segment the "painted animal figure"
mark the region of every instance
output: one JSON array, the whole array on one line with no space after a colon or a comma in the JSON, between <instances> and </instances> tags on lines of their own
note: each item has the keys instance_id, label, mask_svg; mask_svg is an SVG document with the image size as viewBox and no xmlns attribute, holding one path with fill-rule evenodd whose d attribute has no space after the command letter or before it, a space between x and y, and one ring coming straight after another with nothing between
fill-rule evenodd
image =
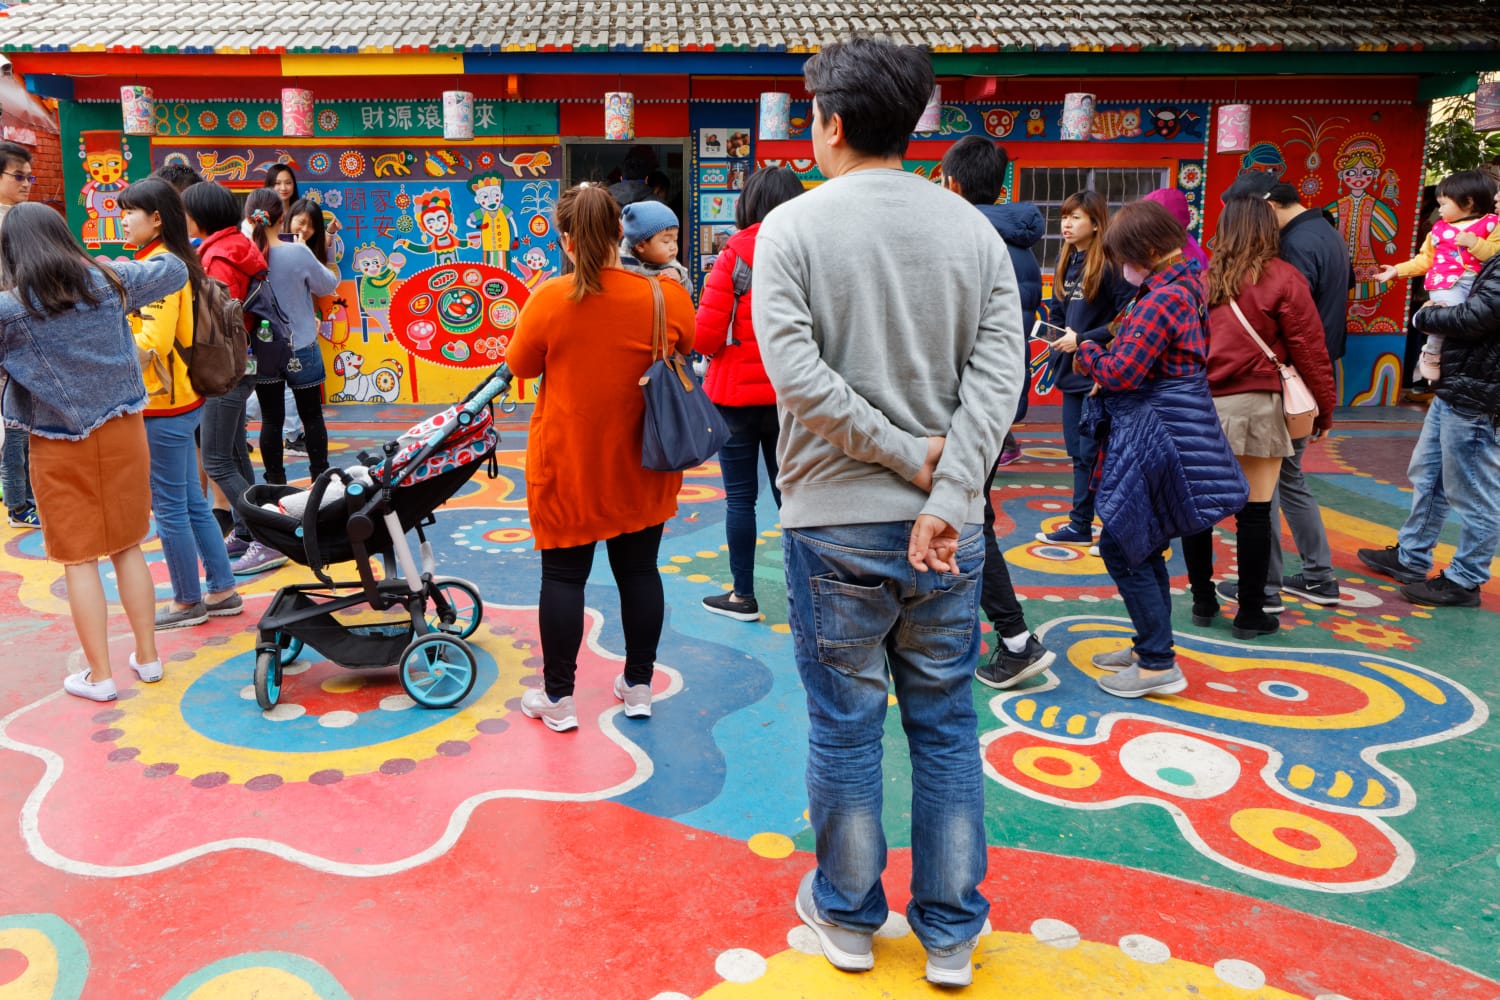
<instances>
[{"instance_id":1,"label":"painted animal figure","mask_svg":"<svg viewBox=\"0 0 1500 1000\"><path fill-rule=\"evenodd\" d=\"M466 171L472 170L472 164L467 156L446 150L436 150L427 152L424 164L424 169L427 174L434 177L441 177L457 173L460 167Z\"/></svg>"},{"instance_id":2,"label":"painted animal figure","mask_svg":"<svg viewBox=\"0 0 1500 1000\"><path fill-rule=\"evenodd\" d=\"M213 181L222 178L241 180L245 179L251 166L251 154L244 156L230 156L221 158L215 150L204 153L198 153L199 172L205 181Z\"/></svg>"},{"instance_id":3,"label":"painted animal figure","mask_svg":"<svg viewBox=\"0 0 1500 1000\"><path fill-rule=\"evenodd\" d=\"M1091 131L1091 138L1097 141L1107 141L1119 138L1132 138L1141 136L1139 109L1128 109L1096 112Z\"/></svg>"},{"instance_id":4,"label":"painted animal figure","mask_svg":"<svg viewBox=\"0 0 1500 1000\"><path fill-rule=\"evenodd\" d=\"M1018 111L1000 108L994 108L984 113L983 124L987 133L996 138L1004 138L1009 135L1015 124L1018 115Z\"/></svg>"},{"instance_id":5,"label":"painted animal figure","mask_svg":"<svg viewBox=\"0 0 1500 1000\"><path fill-rule=\"evenodd\" d=\"M382 154L373 158L373 172L375 177L381 177L397 175L404 176L409 176L411 172L410 166L416 163L416 155L410 152L395 152Z\"/></svg>"},{"instance_id":6,"label":"painted animal figure","mask_svg":"<svg viewBox=\"0 0 1500 1000\"><path fill-rule=\"evenodd\" d=\"M534 152L517 154L514 160L506 160L503 155L497 154L499 162L512 169L518 177L523 177L523 171L528 171L534 177L542 176L552 165L550 154L544 150Z\"/></svg>"},{"instance_id":7,"label":"painted animal figure","mask_svg":"<svg viewBox=\"0 0 1500 1000\"><path fill-rule=\"evenodd\" d=\"M346 350L338 353L333 361L334 372L344 378L343 390L329 397L332 402L368 402L379 401L388 403L396 401L400 393L400 379L404 372L403 366L397 360L366 374L360 371L365 359L354 351Z\"/></svg>"}]
</instances>

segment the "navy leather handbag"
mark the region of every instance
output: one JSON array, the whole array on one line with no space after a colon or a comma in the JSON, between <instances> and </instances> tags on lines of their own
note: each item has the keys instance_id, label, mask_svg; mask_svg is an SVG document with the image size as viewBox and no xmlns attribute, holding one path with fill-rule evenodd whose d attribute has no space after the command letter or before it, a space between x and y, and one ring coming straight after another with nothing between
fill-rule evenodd
<instances>
[{"instance_id":1,"label":"navy leather handbag","mask_svg":"<svg viewBox=\"0 0 1500 1000\"><path fill-rule=\"evenodd\" d=\"M653 297L653 362L640 380L645 406L642 452L642 467L657 471L681 471L701 464L719 451L729 437L729 429L717 406L710 400L686 358L672 350L667 337L663 294L658 279L649 278Z\"/></svg>"}]
</instances>

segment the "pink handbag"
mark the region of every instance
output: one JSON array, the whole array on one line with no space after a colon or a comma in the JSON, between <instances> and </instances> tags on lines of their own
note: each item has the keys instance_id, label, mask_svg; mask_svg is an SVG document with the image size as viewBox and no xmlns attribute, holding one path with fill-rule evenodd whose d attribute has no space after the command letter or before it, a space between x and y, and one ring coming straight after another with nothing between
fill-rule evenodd
<instances>
[{"instance_id":1,"label":"pink handbag","mask_svg":"<svg viewBox=\"0 0 1500 1000\"><path fill-rule=\"evenodd\" d=\"M1308 436L1313 432L1315 419L1319 414L1319 409L1311 393L1294 365L1282 363L1256 332L1247 319L1235 300L1231 300L1230 307L1242 326L1276 367L1282 380L1283 409L1288 431L1294 441Z\"/></svg>"}]
</instances>

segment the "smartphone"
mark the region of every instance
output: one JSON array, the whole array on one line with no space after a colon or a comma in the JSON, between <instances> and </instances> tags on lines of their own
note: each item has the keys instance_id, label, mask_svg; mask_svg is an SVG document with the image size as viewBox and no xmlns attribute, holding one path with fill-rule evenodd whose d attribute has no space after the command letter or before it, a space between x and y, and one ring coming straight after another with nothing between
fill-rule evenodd
<instances>
[{"instance_id":1,"label":"smartphone","mask_svg":"<svg viewBox=\"0 0 1500 1000\"><path fill-rule=\"evenodd\" d=\"M300 241L299 235L292 233L278 233L278 238L281 242L288 243L295 243Z\"/></svg>"},{"instance_id":2,"label":"smartphone","mask_svg":"<svg viewBox=\"0 0 1500 1000\"><path fill-rule=\"evenodd\" d=\"M1038 319L1031 330L1031 337L1047 343L1055 342L1067 334L1066 329Z\"/></svg>"}]
</instances>

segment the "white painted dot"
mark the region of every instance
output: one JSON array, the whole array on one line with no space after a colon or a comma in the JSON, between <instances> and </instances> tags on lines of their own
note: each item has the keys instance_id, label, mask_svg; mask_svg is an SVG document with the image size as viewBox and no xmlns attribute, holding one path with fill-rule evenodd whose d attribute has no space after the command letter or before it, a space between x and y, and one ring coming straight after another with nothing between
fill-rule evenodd
<instances>
[{"instance_id":1,"label":"white painted dot","mask_svg":"<svg viewBox=\"0 0 1500 1000\"><path fill-rule=\"evenodd\" d=\"M1029 930L1039 942L1059 949L1067 949L1075 947L1081 943L1081 936L1075 928L1066 922L1049 918L1043 918L1033 922Z\"/></svg>"},{"instance_id":2,"label":"white painted dot","mask_svg":"<svg viewBox=\"0 0 1500 1000\"><path fill-rule=\"evenodd\" d=\"M654 996L651 1000L691 1000L693 999L684 994L677 992L663 992Z\"/></svg>"},{"instance_id":3,"label":"white painted dot","mask_svg":"<svg viewBox=\"0 0 1500 1000\"><path fill-rule=\"evenodd\" d=\"M1049 502L1045 502L1040 505L1043 510L1057 510L1062 509L1062 505L1058 503Z\"/></svg>"},{"instance_id":4,"label":"white painted dot","mask_svg":"<svg viewBox=\"0 0 1500 1000\"><path fill-rule=\"evenodd\" d=\"M311 664L304 661L298 661L283 667L282 672L283 676L295 676L307 672L310 668Z\"/></svg>"},{"instance_id":5,"label":"white painted dot","mask_svg":"<svg viewBox=\"0 0 1500 1000\"><path fill-rule=\"evenodd\" d=\"M1166 944L1148 936L1135 934L1122 937L1118 943L1120 950L1134 960L1147 964L1163 964L1171 958L1170 950Z\"/></svg>"},{"instance_id":6,"label":"white painted dot","mask_svg":"<svg viewBox=\"0 0 1500 1000\"><path fill-rule=\"evenodd\" d=\"M799 924L788 932L786 940L789 947L796 951L806 954L819 956L823 954L821 944L814 931L804 924Z\"/></svg>"},{"instance_id":7,"label":"white painted dot","mask_svg":"<svg viewBox=\"0 0 1500 1000\"><path fill-rule=\"evenodd\" d=\"M719 955L715 963L715 970L721 978L729 982L750 983L763 976L767 970L767 962L762 956L752 950L740 948L727 950Z\"/></svg>"},{"instance_id":8,"label":"white painted dot","mask_svg":"<svg viewBox=\"0 0 1500 1000\"><path fill-rule=\"evenodd\" d=\"M1185 734L1158 732L1134 737L1123 745L1118 752L1119 765L1135 780L1157 791L1171 796L1197 800L1206 800L1226 793L1238 783L1242 769L1239 760L1225 750L1206 741Z\"/></svg>"},{"instance_id":9,"label":"white painted dot","mask_svg":"<svg viewBox=\"0 0 1500 1000\"><path fill-rule=\"evenodd\" d=\"M1230 986L1248 990L1259 989L1265 985L1266 978L1263 972L1253 964L1237 959L1225 959L1214 964L1215 974L1221 981Z\"/></svg>"},{"instance_id":10,"label":"white painted dot","mask_svg":"<svg viewBox=\"0 0 1500 1000\"><path fill-rule=\"evenodd\" d=\"M352 725L358 721L358 714L351 711L339 710L319 716L319 724L326 728L342 728Z\"/></svg>"},{"instance_id":11,"label":"white painted dot","mask_svg":"<svg viewBox=\"0 0 1500 1000\"><path fill-rule=\"evenodd\" d=\"M1043 600L1049 602L1056 603L1060 603L1064 601L1063 597L1059 595L1049 594L1043 596Z\"/></svg>"},{"instance_id":12,"label":"white painted dot","mask_svg":"<svg viewBox=\"0 0 1500 1000\"><path fill-rule=\"evenodd\" d=\"M291 703L281 703L266 711L262 712L263 717L268 721L279 722L291 721L301 717L306 713L306 707Z\"/></svg>"},{"instance_id":13,"label":"white painted dot","mask_svg":"<svg viewBox=\"0 0 1500 1000\"><path fill-rule=\"evenodd\" d=\"M410 697L404 694L386 696L379 702L379 708L384 711L402 711L414 707L415 703Z\"/></svg>"},{"instance_id":14,"label":"white painted dot","mask_svg":"<svg viewBox=\"0 0 1500 1000\"><path fill-rule=\"evenodd\" d=\"M240 690L239 695L242 700L253 701L256 699L255 689L253 685L246 685Z\"/></svg>"},{"instance_id":15,"label":"white painted dot","mask_svg":"<svg viewBox=\"0 0 1500 1000\"><path fill-rule=\"evenodd\" d=\"M1024 602L1030 599L1028 595L1018 593L1016 596L1018 601Z\"/></svg>"},{"instance_id":16,"label":"white painted dot","mask_svg":"<svg viewBox=\"0 0 1500 1000\"><path fill-rule=\"evenodd\" d=\"M1349 998L1339 994L1320 994L1313 999L1316 1000L1349 1000Z\"/></svg>"},{"instance_id":17,"label":"white painted dot","mask_svg":"<svg viewBox=\"0 0 1500 1000\"><path fill-rule=\"evenodd\" d=\"M1100 599L1094 595L1088 594L1079 595L1080 602L1085 603L1098 603Z\"/></svg>"},{"instance_id":18,"label":"white painted dot","mask_svg":"<svg viewBox=\"0 0 1500 1000\"><path fill-rule=\"evenodd\" d=\"M1286 702L1300 702L1308 700L1310 695L1306 689L1286 681L1276 680L1261 682L1257 688L1261 694L1273 699Z\"/></svg>"},{"instance_id":19,"label":"white painted dot","mask_svg":"<svg viewBox=\"0 0 1500 1000\"><path fill-rule=\"evenodd\" d=\"M513 518L508 516L498 518L498 523L511 523L513 520ZM481 523L488 523L486 522L478 522Z\"/></svg>"},{"instance_id":20,"label":"white painted dot","mask_svg":"<svg viewBox=\"0 0 1500 1000\"><path fill-rule=\"evenodd\" d=\"M883 938L899 939L905 937L911 933L911 929L906 917L898 911L890 911L884 924L874 934Z\"/></svg>"},{"instance_id":21,"label":"white painted dot","mask_svg":"<svg viewBox=\"0 0 1500 1000\"><path fill-rule=\"evenodd\" d=\"M1184 589L1179 587L1169 587L1169 593L1174 596L1183 596L1188 592Z\"/></svg>"},{"instance_id":22,"label":"white painted dot","mask_svg":"<svg viewBox=\"0 0 1500 1000\"><path fill-rule=\"evenodd\" d=\"M1213 690L1225 693L1238 693L1238 689L1231 685L1220 682L1208 682L1204 685Z\"/></svg>"}]
</instances>

